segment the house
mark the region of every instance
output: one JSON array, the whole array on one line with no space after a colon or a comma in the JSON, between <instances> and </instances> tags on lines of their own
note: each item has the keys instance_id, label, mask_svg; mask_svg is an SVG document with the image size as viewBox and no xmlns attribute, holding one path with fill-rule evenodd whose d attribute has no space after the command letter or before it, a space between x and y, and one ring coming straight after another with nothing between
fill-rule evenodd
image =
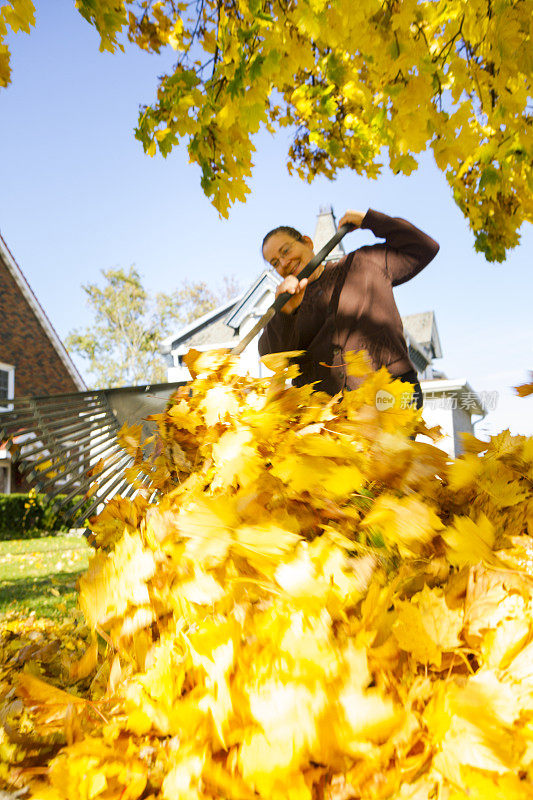
<instances>
[{"instance_id":1,"label":"house","mask_svg":"<svg viewBox=\"0 0 533 800\"><path fill-rule=\"evenodd\" d=\"M474 432L473 416L484 417L487 411L480 398L472 389L465 378L450 380L434 366L434 361L443 357L434 311L428 311L402 317L410 358L417 369L424 398L423 418L429 426L440 425L444 435L437 445L453 457L461 453L460 432ZM263 270L250 288L237 298L199 318L164 341L162 352L168 363L168 381L186 381L191 378L182 357L192 348L202 351L236 346L273 302L280 277L272 270L268 268ZM322 207L319 212L313 239L316 253L334 234L337 226L332 207ZM246 348L241 357L241 367L252 376L261 377L269 372L258 358L257 337ZM327 260L336 260L346 253L341 241L328 256Z\"/></svg>"},{"instance_id":2,"label":"house","mask_svg":"<svg viewBox=\"0 0 533 800\"><path fill-rule=\"evenodd\" d=\"M26 395L42 395L65 394L86 390L85 385L41 305L37 299L3 238L0 235L0 412L9 410L12 406L11 400ZM0 442L0 493L6 493L24 488L12 467L9 451Z\"/></svg>"}]
</instances>

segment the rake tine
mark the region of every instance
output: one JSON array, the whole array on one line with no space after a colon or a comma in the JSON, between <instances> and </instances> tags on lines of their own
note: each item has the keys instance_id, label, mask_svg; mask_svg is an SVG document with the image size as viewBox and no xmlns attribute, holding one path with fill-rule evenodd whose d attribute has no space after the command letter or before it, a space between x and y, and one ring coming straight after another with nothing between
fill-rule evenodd
<instances>
[{"instance_id":1,"label":"rake tine","mask_svg":"<svg viewBox=\"0 0 533 800\"><path fill-rule=\"evenodd\" d=\"M22 473L35 472L39 464L44 463L51 458L55 457L56 453L60 453L66 449L68 445L67 439L64 447L59 442L53 447L44 448L40 449L47 451L38 461L30 460L23 456L16 460L24 460L25 464L22 468ZM78 444L88 442L94 443L94 439L99 438L105 435L106 439L97 442L97 447L106 441L110 441L116 438L115 431L109 424L97 435L93 436L88 434L70 447L76 448L78 453L91 450L91 444L83 450L78 450ZM62 455L61 459L73 460L71 455ZM46 472L58 465L58 462L47 469Z\"/></svg>"},{"instance_id":2,"label":"rake tine","mask_svg":"<svg viewBox=\"0 0 533 800\"><path fill-rule=\"evenodd\" d=\"M102 437L109 438L116 438L116 431L111 423L107 423L98 433L89 432L79 438L74 442L67 438L63 444L60 440L52 447L46 448L47 452L40 460L28 459L23 455L21 460L25 460L30 466L35 466L50 457L56 457L56 455L66 450L76 449L79 454L85 450L90 450L101 445L104 440ZM31 455L35 455L35 451Z\"/></svg>"},{"instance_id":3,"label":"rake tine","mask_svg":"<svg viewBox=\"0 0 533 800\"><path fill-rule=\"evenodd\" d=\"M84 436L75 443L70 444L72 434L67 434L63 436L56 438L53 445L45 444L28 453L21 453L15 461L25 461L22 471L26 472L47 460L68 447L76 447L78 442L85 442L90 440L92 435L93 440L98 439L105 434L109 437L116 436L116 430L112 422L108 422L102 427L98 429L92 429ZM34 456L40 453L45 453L38 461L34 461L30 456ZM98 430L98 433L92 434L92 430ZM101 444L100 441L95 444Z\"/></svg>"},{"instance_id":4,"label":"rake tine","mask_svg":"<svg viewBox=\"0 0 533 800\"><path fill-rule=\"evenodd\" d=\"M95 414L108 408L105 403L100 403L89 406L85 404L81 405L60 407L54 406L52 412L42 408L26 408L18 411L0 412L0 418L2 425L10 428L17 427L25 427L32 424L35 420L38 413L44 413L47 419L54 419L58 417Z\"/></svg>"},{"instance_id":5,"label":"rake tine","mask_svg":"<svg viewBox=\"0 0 533 800\"><path fill-rule=\"evenodd\" d=\"M50 485L56 481L56 486L53 491L49 495L50 499L52 499L77 482L78 485L74 493L82 491L84 493L84 486L88 479L86 478L87 469L83 473L79 473L70 478L65 484L57 484L57 478L51 479L47 482ZM120 455L122 451L117 449L110 453L110 457ZM116 463L117 458L113 463Z\"/></svg>"},{"instance_id":6,"label":"rake tine","mask_svg":"<svg viewBox=\"0 0 533 800\"><path fill-rule=\"evenodd\" d=\"M113 435L103 442L101 448L93 451L89 445L76 453L76 457L88 453L90 462L99 456L105 457L106 452L110 455L114 454L119 446L114 440ZM58 475L48 478L45 482L35 481L34 483L34 478L37 477L37 473L32 473L26 478L40 491L44 491L48 485L52 484L58 479ZM49 468L38 473L44 477L52 469L57 469L62 467L62 462L66 462L68 468L73 459L68 455L64 455ZM66 469L62 475L70 474L72 468L83 468L83 462L81 461L73 465L71 469ZM83 472L88 471L84 468Z\"/></svg>"},{"instance_id":7,"label":"rake tine","mask_svg":"<svg viewBox=\"0 0 533 800\"><path fill-rule=\"evenodd\" d=\"M109 486L106 487L105 491L100 495L98 495L94 501L84 513L84 518L87 519L90 517L100 504L104 503L109 495L117 486L121 486L128 483L121 475L116 481ZM80 502L73 508L72 508L66 517L66 520L72 520L78 511L86 500Z\"/></svg>"},{"instance_id":8,"label":"rake tine","mask_svg":"<svg viewBox=\"0 0 533 800\"><path fill-rule=\"evenodd\" d=\"M71 436L79 430L97 429L101 426L98 423L110 417L108 411L103 411L95 415L88 416L80 421L79 416L66 418L51 424L46 423L37 427L36 442L41 442L43 438L47 438L56 434L63 439L67 436ZM42 436L38 435L42 432Z\"/></svg>"},{"instance_id":9,"label":"rake tine","mask_svg":"<svg viewBox=\"0 0 533 800\"><path fill-rule=\"evenodd\" d=\"M85 392L79 392L51 395L37 395L33 396L25 395L13 398L9 400L10 404L17 405L21 405L26 404L33 400L38 402L43 405L54 405L86 402L92 400L101 400L106 395L106 390L89 390Z\"/></svg>"},{"instance_id":10,"label":"rake tine","mask_svg":"<svg viewBox=\"0 0 533 800\"><path fill-rule=\"evenodd\" d=\"M53 417L70 412L88 412L102 408L106 408L107 406L104 396L90 403L82 402L64 404L55 402L50 406L53 410L48 412L48 407L40 403L35 404L38 410L47 411L47 417ZM35 413L35 407L32 407L31 403L27 402L26 406L3 413L14 421L22 421L25 419L31 419Z\"/></svg>"},{"instance_id":11,"label":"rake tine","mask_svg":"<svg viewBox=\"0 0 533 800\"><path fill-rule=\"evenodd\" d=\"M87 490L94 481L86 476L82 476L80 480L79 485L72 490L59 502L55 504L59 509L66 504L77 494L81 492L85 494ZM107 466L98 477L100 478L114 468L122 469L131 457L123 454L122 457L118 458L114 463ZM53 495L56 496L60 493L57 489ZM106 483L110 478L110 477L106 478Z\"/></svg>"},{"instance_id":12,"label":"rake tine","mask_svg":"<svg viewBox=\"0 0 533 800\"><path fill-rule=\"evenodd\" d=\"M37 439L33 439L29 445L21 444L19 453L17 460L31 461L33 457L46 451L57 449L62 444L75 446L77 434L82 434L80 438L84 438L83 434L88 435L93 432L96 439L102 432L114 426L110 421L100 426L93 426L87 427L85 424L76 430L71 430L68 432L58 432L62 435L54 436L49 433L41 436Z\"/></svg>"},{"instance_id":13,"label":"rake tine","mask_svg":"<svg viewBox=\"0 0 533 800\"><path fill-rule=\"evenodd\" d=\"M84 417L75 416L65 418L52 424L40 424L36 421L30 432L35 433L35 439L31 441L37 444L42 443L45 437L65 438L67 434L71 436L78 430L85 431L83 430L99 429L106 420L116 422L115 418L108 410L99 412L95 415L87 415Z\"/></svg>"},{"instance_id":14,"label":"rake tine","mask_svg":"<svg viewBox=\"0 0 533 800\"><path fill-rule=\"evenodd\" d=\"M130 488L125 492L121 495L125 498L132 498L136 496L136 494L149 485L150 481L149 476L144 475L139 479L142 486L136 486L130 483Z\"/></svg>"},{"instance_id":15,"label":"rake tine","mask_svg":"<svg viewBox=\"0 0 533 800\"><path fill-rule=\"evenodd\" d=\"M21 421L35 417L36 414L42 413L47 417L51 414L55 416L60 412L67 414L74 412L89 412L108 407L107 398L103 394L101 397L84 400L72 400L68 402L63 402L58 398L51 398L51 403L45 403L37 398L31 397L27 398L25 404L12 409L5 414L15 421Z\"/></svg>"},{"instance_id":16,"label":"rake tine","mask_svg":"<svg viewBox=\"0 0 533 800\"><path fill-rule=\"evenodd\" d=\"M53 424L57 417L61 423L69 419L75 420L98 415L109 411L102 403L99 406L90 408L82 407L71 409L69 406L64 409L53 412L47 413L41 408L37 414L34 410L30 411L23 416L17 415L13 416L11 411L2 419L0 414L1 431L3 435L7 435L14 436L23 431L28 429L33 430L37 424L38 427L41 418L41 414L45 413L47 422L50 427L57 427Z\"/></svg>"},{"instance_id":17,"label":"rake tine","mask_svg":"<svg viewBox=\"0 0 533 800\"><path fill-rule=\"evenodd\" d=\"M121 492L123 488L130 486L129 481L122 476L120 476L106 490L104 494L99 496L100 503L108 500L110 493L113 498L118 495L122 496Z\"/></svg>"},{"instance_id":18,"label":"rake tine","mask_svg":"<svg viewBox=\"0 0 533 800\"><path fill-rule=\"evenodd\" d=\"M148 502L151 504L156 500L159 493L159 490L157 489L156 488L150 496Z\"/></svg>"}]
</instances>

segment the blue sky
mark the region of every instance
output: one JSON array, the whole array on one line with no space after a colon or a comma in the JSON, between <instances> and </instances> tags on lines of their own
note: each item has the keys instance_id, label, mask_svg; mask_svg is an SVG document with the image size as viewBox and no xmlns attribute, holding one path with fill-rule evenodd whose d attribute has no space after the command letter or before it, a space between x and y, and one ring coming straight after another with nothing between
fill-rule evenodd
<instances>
[{"instance_id":1,"label":"blue sky","mask_svg":"<svg viewBox=\"0 0 533 800\"><path fill-rule=\"evenodd\" d=\"M427 154L418 171L406 179L386 173L374 182L345 171L333 182L320 178L310 185L288 175L285 164L289 135L285 130L275 137L265 133L258 135L252 191L246 204L235 205L228 220L221 219L201 191L199 169L189 164L185 145L166 158L145 156L133 133L140 103L149 103L155 95L158 75L170 68L175 55L151 56L130 47L125 54L100 54L98 34L78 14L69 0L38 5L37 24L31 35L12 35L12 86L0 92L0 231L60 336L64 338L73 328L91 323L80 285L99 280L101 269L136 264L148 289L170 291L185 278L219 284L223 275L232 274L246 287L263 268L259 247L264 232L279 224L290 224L312 235L320 206L332 204L338 219L348 208L364 210L369 207L407 218L433 236L442 246L437 258L417 278L395 290L401 315L434 309L444 355L435 365L451 378L466 378L475 391L498 391L498 406L477 427L479 432L495 433L509 426L512 433L533 434L533 398L518 399L510 387L526 380L533 365L533 341L531 320L533 231L524 227L521 244L503 264L488 264L473 248L473 236L451 197L446 181ZM373 241L370 233L354 232L343 241L348 250Z\"/></svg>"}]
</instances>

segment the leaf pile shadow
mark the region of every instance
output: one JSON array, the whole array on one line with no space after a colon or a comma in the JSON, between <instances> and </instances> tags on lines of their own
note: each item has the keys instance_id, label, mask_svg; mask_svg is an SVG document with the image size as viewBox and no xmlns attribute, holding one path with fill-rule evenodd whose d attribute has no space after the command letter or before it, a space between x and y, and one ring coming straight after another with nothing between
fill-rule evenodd
<instances>
[{"instance_id":1,"label":"leaf pile shadow","mask_svg":"<svg viewBox=\"0 0 533 800\"><path fill-rule=\"evenodd\" d=\"M453 461L434 445L409 438L414 433L437 436L403 400L407 387L382 370L373 374L361 354L350 357L350 369L363 380L360 389L335 398L286 385L295 369L287 355L270 357L271 379L241 377L227 354L188 354L193 378L155 419L161 435L147 458L138 427L122 431L122 443L137 461L128 478L150 488L132 500L115 497L92 523L97 549L79 585L79 604L88 626L55 633L52 621L12 621L2 635L2 778L8 790L30 786L30 796L42 800L92 799L279 800L356 799L448 800L532 797L533 717L532 622L533 439L502 433L487 443L465 436L466 454ZM376 409L376 393L384 390L394 398L385 411Z\"/></svg>"}]
</instances>

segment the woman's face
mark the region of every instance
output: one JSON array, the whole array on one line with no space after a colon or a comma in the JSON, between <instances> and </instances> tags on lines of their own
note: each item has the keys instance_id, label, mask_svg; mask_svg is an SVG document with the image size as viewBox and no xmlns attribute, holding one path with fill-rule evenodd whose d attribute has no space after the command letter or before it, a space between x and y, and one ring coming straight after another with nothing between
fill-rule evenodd
<instances>
[{"instance_id":1,"label":"woman's face","mask_svg":"<svg viewBox=\"0 0 533 800\"><path fill-rule=\"evenodd\" d=\"M263 248L263 255L266 261L284 278L291 274L298 275L311 259L314 254L314 248L312 240L308 236L304 236L302 241L298 241L288 234L279 232L270 236Z\"/></svg>"}]
</instances>

